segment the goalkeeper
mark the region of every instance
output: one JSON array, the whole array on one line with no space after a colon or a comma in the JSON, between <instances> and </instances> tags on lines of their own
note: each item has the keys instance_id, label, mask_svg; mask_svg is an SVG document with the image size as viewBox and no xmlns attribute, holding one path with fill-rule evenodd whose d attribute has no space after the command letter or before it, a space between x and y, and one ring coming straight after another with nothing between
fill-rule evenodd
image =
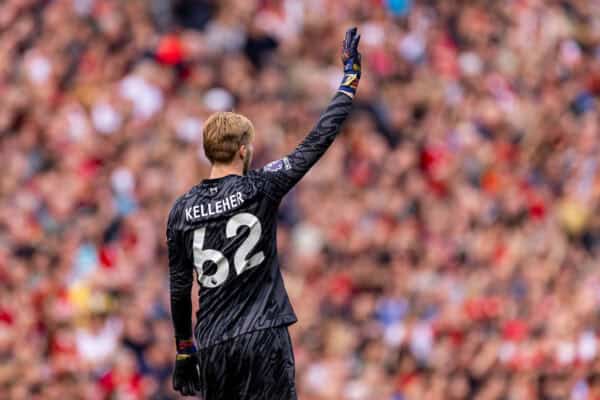
<instances>
[{"instance_id":1,"label":"goalkeeper","mask_svg":"<svg viewBox=\"0 0 600 400\"><path fill-rule=\"evenodd\" d=\"M171 307L177 347L177 352L173 383L174 389L185 395L201 395L204 400L237 400L244 399L287 400L296 398L294 357L288 329L297 319L288 298L280 271L276 243L276 215L281 199L309 170L325 152L334 140L350 111L361 73L358 45L360 37L354 27L346 33L342 53L344 76L338 91L312 131L292 153L257 170L249 170L253 152L254 127L246 117L233 113L217 113L208 118L203 130L204 150L212 165L210 177L194 187L176 201L169 215L167 227ZM191 293L194 268L200 285L200 305L194 332L191 323Z\"/></svg>"}]
</instances>

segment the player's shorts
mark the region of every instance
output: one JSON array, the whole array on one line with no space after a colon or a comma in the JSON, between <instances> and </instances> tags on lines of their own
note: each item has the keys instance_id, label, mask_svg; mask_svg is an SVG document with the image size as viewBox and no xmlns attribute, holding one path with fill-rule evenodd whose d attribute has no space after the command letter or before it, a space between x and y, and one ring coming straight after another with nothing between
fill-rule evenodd
<instances>
[{"instance_id":1,"label":"player's shorts","mask_svg":"<svg viewBox=\"0 0 600 400\"><path fill-rule=\"evenodd\" d=\"M291 340L286 326L260 330L241 335L230 340L199 350L198 354L200 368L201 390L200 394L203 400L297 400L295 384L295 366Z\"/></svg>"}]
</instances>

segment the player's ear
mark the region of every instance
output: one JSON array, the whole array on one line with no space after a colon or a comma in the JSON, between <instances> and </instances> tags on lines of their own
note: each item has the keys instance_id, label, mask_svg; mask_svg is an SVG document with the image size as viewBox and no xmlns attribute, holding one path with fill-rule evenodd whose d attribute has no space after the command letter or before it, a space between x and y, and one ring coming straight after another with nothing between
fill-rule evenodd
<instances>
[{"instance_id":1,"label":"player's ear","mask_svg":"<svg viewBox=\"0 0 600 400\"><path fill-rule=\"evenodd\" d=\"M247 154L247 150L248 150L246 145L244 144L242 144L239 149L238 154L239 158L242 160L244 160L246 158Z\"/></svg>"}]
</instances>

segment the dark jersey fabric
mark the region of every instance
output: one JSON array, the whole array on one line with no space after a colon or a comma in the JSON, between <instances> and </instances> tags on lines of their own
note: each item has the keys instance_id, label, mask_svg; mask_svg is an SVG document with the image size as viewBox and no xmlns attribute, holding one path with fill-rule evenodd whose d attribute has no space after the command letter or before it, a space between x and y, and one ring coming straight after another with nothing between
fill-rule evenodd
<instances>
[{"instance_id":1,"label":"dark jersey fabric","mask_svg":"<svg viewBox=\"0 0 600 400\"><path fill-rule=\"evenodd\" d=\"M206 179L176 200L168 218L167 235L172 318L177 338L186 339L192 336L190 295L195 269L200 283L200 303L195 334L199 348L204 348L247 333L266 328L292 324L297 320L284 286L277 256L276 239L276 215L281 199L308 171L330 146L351 109L352 99L339 92L334 97L314 128L303 141L291 154L260 169L251 171L243 176L231 175L216 179Z\"/></svg>"}]
</instances>

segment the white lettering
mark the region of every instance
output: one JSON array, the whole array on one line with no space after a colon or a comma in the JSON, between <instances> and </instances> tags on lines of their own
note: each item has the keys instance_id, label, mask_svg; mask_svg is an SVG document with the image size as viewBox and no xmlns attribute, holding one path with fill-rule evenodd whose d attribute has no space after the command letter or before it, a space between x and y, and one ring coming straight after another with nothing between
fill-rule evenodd
<instances>
[{"instance_id":1,"label":"white lettering","mask_svg":"<svg viewBox=\"0 0 600 400\"><path fill-rule=\"evenodd\" d=\"M223 201L224 207L224 211L228 211L231 207L230 202L229 204L229 200L228 198L224 198Z\"/></svg>"},{"instance_id":2,"label":"white lettering","mask_svg":"<svg viewBox=\"0 0 600 400\"><path fill-rule=\"evenodd\" d=\"M206 217L222 213L230 210L241 205L244 201L243 195L240 191L236 193L224 198L211 203L195 205L191 207L185 208L185 216L186 220L193 220L202 217Z\"/></svg>"}]
</instances>

